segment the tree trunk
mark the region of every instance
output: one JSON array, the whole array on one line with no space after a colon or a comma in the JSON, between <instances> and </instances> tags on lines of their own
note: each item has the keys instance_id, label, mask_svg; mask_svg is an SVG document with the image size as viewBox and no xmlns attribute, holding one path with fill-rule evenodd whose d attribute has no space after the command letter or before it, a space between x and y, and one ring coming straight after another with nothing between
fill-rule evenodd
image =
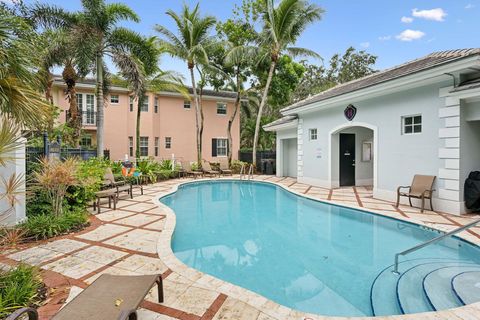
<instances>
[{"instance_id":1,"label":"tree trunk","mask_svg":"<svg viewBox=\"0 0 480 320\"><path fill-rule=\"evenodd\" d=\"M231 166L232 158L233 143L232 132L231 132L233 124L239 109L241 101L241 79L239 69L237 66L236 81L237 91L237 95L234 106L234 110L232 115L229 120L227 129L228 143L228 163L229 167Z\"/></svg>"},{"instance_id":2,"label":"tree trunk","mask_svg":"<svg viewBox=\"0 0 480 320\"><path fill-rule=\"evenodd\" d=\"M102 158L104 155L104 107L103 84L103 61L102 52L98 52L96 59L96 71L97 93L97 125L97 157Z\"/></svg>"},{"instance_id":3,"label":"tree trunk","mask_svg":"<svg viewBox=\"0 0 480 320\"><path fill-rule=\"evenodd\" d=\"M54 124L56 116L55 114L56 108L54 104L52 92L53 82L54 84L54 79L51 73L47 71L48 72L47 79L47 84L45 90L45 98L50 104L50 117L47 124L46 131L48 132L49 136L53 131Z\"/></svg>"},{"instance_id":4,"label":"tree trunk","mask_svg":"<svg viewBox=\"0 0 480 320\"><path fill-rule=\"evenodd\" d=\"M136 122L136 150L135 154L137 161L140 157L140 133L141 107L144 101L144 92L142 91L140 95L138 97L137 111Z\"/></svg>"},{"instance_id":5,"label":"tree trunk","mask_svg":"<svg viewBox=\"0 0 480 320\"><path fill-rule=\"evenodd\" d=\"M197 89L196 86L193 66L189 66L192 84L192 87L195 105L196 117L196 129L197 137L196 135L197 151L197 163L199 167L200 169L202 165L202 143L201 139L202 131L201 125L202 121L202 114L198 99Z\"/></svg>"},{"instance_id":6,"label":"tree trunk","mask_svg":"<svg viewBox=\"0 0 480 320\"><path fill-rule=\"evenodd\" d=\"M261 101L258 112L257 117L254 136L253 147L252 161L255 166L256 166L256 156L258 140L262 114L263 114L263 109L266 103L267 98L269 89L273 76L276 65L276 62L272 60L266 84Z\"/></svg>"}]
</instances>

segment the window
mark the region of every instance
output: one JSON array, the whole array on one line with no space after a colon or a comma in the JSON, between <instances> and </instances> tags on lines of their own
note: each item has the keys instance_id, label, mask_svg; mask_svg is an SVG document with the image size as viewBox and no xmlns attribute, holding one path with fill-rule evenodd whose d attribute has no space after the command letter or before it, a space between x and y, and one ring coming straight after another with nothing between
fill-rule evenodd
<instances>
[{"instance_id":1,"label":"window","mask_svg":"<svg viewBox=\"0 0 480 320\"><path fill-rule=\"evenodd\" d=\"M402 133L405 134L417 134L422 132L422 116L420 115L414 115L412 116L406 116L402 117L402 125L403 129Z\"/></svg>"},{"instance_id":2,"label":"window","mask_svg":"<svg viewBox=\"0 0 480 320\"><path fill-rule=\"evenodd\" d=\"M130 96L129 105L130 112L133 112L134 106L134 97L132 96Z\"/></svg>"},{"instance_id":3,"label":"window","mask_svg":"<svg viewBox=\"0 0 480 320\"><path fill-rule=\"evenodd\" d=\"M219 139L212 139L212 156L215 157L222 157L227 156L228 152L228 139L221 138Z\"/></svg>"},{"instance_id":4,"label":"window","mask_svg":"<svg viewBox=\"0 0 480 320\"><path fill-rule=\"evenodd\" d=\"M92 135L88 134L86 134L82 136L80 143L81 147L88 148L92 146Z\"/></svg>"},{"instance_id":5,"label":"window","mask_svg":"<svg viewBox=\"0 0 480 320\"><path fill-rule=\"evenodd\" d=\"M143 157L147 157L148 155L148 137L140 137L140 156Z\"/></svg>"},{"instance_id":6,"label":"window","mask_svg":"<svg viewBox=\"0 0 480 320\"><path fill-rule=\"evenodd\" d=\"M94 125L95 123L95 96L92 94L87 94L86 97L86 114L84 114L83 121L84 124Z\"/></svg>"},{"instance_id":7,"label":"window","mask_svg":"<svg viewBox=\"0 0 480 320\"><path fill-rule=\"evenodd\" d=\"M227 113L227 107L226 103L217 103L217 114L222 115L226 115Z\"/></svg>"},{"instance_id":8,"label":"window","mask_svg":"<svg viewBox=\"0 0 480 320\"><path fill-rule=\"evenodd\" d=\"M77 93L76 95L78 108L81 113L84 109L83 104L83 95Z\"/></svg>"},{"instance_id":9,"label":"window","mask_svg":"<svg viewBox=\"0 0 480 320\"><path fill-rule=\"evenodd\" d=\"M170 149L171 147L172 140L171 137L165 137L165 147L166 149Z\"/></svg>"},{"instance_id":10,"label":"window","mask_svg":"<svg viewBox=\"0 0 480 320\"><path fill-rule=\"evenodd\" d=\"M134 141L132 136L130 136L128 137L129 143L129 156L132 157L133 157L134 149L134 144L133 140Z\"/></svg>"},{"instance_id":11,"label":"window","mask_svg":"<svg viewBox=\"0 0 480 320\"><path fill-rule=\"evenodd\" d=\"M119 95L114 95L112 94L110 98L111 105L112 104L118 104L119 102Z\"/></svg>"},{"instance_id":12,"label":"window","mask_svg":"<svg viewBox=\"0 0 480 320\"><path fill-rule=\"evenodd\" d=\"M140 108L140 111L143 112L148 112L149 105L148 96L144 96L143 102Z\"/></svg>"},{"instance_id":13,"label":"window","mask_svg":"<svg viewBox=\"0 0 480 320\"><path fill-rule=\"evenodd\" d=\"M191 107L191 102L187 100L185 100L184 103L184 109L190 109Z\"/></svg>"},{"instance_id":14,"label":"window","mask_svg":"<svg viewBox=\"0 0 480 320\"><path fill-rule=\"evenodd\" d=\"M309 139L312 140L317 140L317 129L315 128L313 129L309 129Z\"/></svg>"},{"instance_id":15,"label":"window","mask_svg":"<svg viewBox=\"0 0 480 320\"><path fill-rule=\"evenodd\" d=\"M158 97L155 97L154 102L154 112L157 113L158 113L158 104L159 100Z\"/></svg>"},{"instance_id":16,"label":"window","mask_svg":"<svg viewBox=\"0 0 480 320\"><path fill-rule=\"evenodd\" d=\"M157 137L155 137L155 143L154 148L155 156L158 157L159 153L159 138Z\"/></svg>"}]
</instances>

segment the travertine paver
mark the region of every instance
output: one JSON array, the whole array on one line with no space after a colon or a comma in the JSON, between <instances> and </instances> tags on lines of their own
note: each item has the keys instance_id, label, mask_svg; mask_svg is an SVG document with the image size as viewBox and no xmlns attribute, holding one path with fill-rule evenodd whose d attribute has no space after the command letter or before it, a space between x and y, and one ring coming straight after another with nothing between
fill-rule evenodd
<instances>
[{"instance_id":1,"label":"travertine paver","mask_svg":"<svg viewBox=\"0 0 480 320\"><path fill-rule=\"evenodd\" d=\"M106 264L94 262L94 261L85 260L81 258L73 256L68 256L61 259L48 264L42 267L45 269L53 271L75 279L79 279L106 265Z\"/></svg>"},{"instance_id":2,"label":"travertine paver","mask_svg":"<svg viewBox=\"0 0 480 320\"><path fill-rule=\"evenodd\" d=\"M135 230L111 239L104 243L131 250L144 252L149 253L156 253L157 238L159 234L158 232L143 230Z\"/></svg>"},{"instance_id":3,"label":"travertine paver","mask_svg":"<svg viewBox=\"0 0 480 320\"><path fill-rule=\"evenodd\" d=\"M168 269L165 265L161 260L157 258L153 258L139 255L133 255L123 259L119 262L113 266L134 272L142 274L161 274L168 270Z\"/></svg>"},{"instance_id":4,"label":"travertine paver","mask_svg":"<svg viewBox=\"0 0 480 320\"><path fill-rule=\"evenodd\" d=\"M95 241L101 241L119 234L132 229L132 228L124 226L120 226L116 225L106 224L107 225L102 225L90 232L81 235L75 236L78 238Z\"/></svg>"},{"instance_id":5,"label":"travertine paver","mask_svg":"<svg viewBox=\"0 0 480 320\"><path fill-rule=\"evenodd\" d=\"M165 218L163 219L158 221L147 225L145 228L158 230L162 230L163 229L165 225L166 220Z\"/></svg>"},{"instance_id":6,"label":"travertine paver","mask_svg":"<svg viewBox=\"0 0 480 320\"><path fill-rule=\"evenodd\" d=\"M84 281L88 284L90 284L103 274L118 275L123 275L127 276L132 275L141 275L141 273L138 273L113 266L99 272Z\"/></svg>"},{"instance_id":7,"label":"travertine paver","mask_svg":"<svg viewBox=\"0 0 480 320\"><path fill-rule=\"evenodd\" d=\"M111 221L127 217L127 216L131 216L135 214L135 212L123 211L119 209L115 210L112 210L107 212L102 210L102 213L96 215L97 218L103 221Z\"/></svg>"},{"instance_id":8,"label":"travertine paver","mask_svg":"<svg viewBox=\"0 0 480 320\"><path fill-rule=\"evenodd\" d=\"M186 311L200 316L204 314L204 313L215 300L219 294L214 291L205 289L193 286L191 286L185 291L169 306L176 309L183 310L187 307Z\"/></svg>"},{"instance_id":9,"label":"travertine paver","mask_svg":"<svg viewBox=\"0 0 480 320\"><path fill-rule=\"evenodd\" d=\"M62 253L69 253L73 251L78 250L87 246L89 245L87 244L79 241L68 239L62 239L60 240L52 241L38 247Z\"/></svg>"},{"instance_id":10,"label":"travertine paver","mask_svg":"<svg viewBox=\"0 0 480 320\"><path fill-rule=\"evenodd\" d=\"M115 223L127 225L132 226L141 226L150 223L159 219L161 217L144 214L138 214L136 215L118 220L115 221Z\"/></svg>"},{"instance_id":11,"label":"travertine paver","mask_svg":"<svg viewBox=\"0 0 480 320\"><path fill-rule=\"evenodd\" d=\"M134 203L127 206L123 206L122 208L126 210L138 212L142 212L145 211L150 210L156 207L154 204L150 203Z\"/></svg>"},{"instance_id":12,"label":"travertine paver","mask_svg":"<svg viewBox=\"0 0 480 320\"><path fill-rule=\"evenodd\" d=\"M63 255L61 252L45 249L40 247L37 247L9 255L8 258L19 261L29 264L34 265L38 265L42 263Z\"/></svg>"},{"instance_id":13,"label":"travertine paver","mask_svg":"<svg viewBox=\"0 0 480 320\"><path fill-rule=\"evenodd\" d=\"M93 246L86 249L73 254L73 256L86 260L96 262L102 264L108 264L118 259L127 255L127 253L125 252L97 246Z\"/></svg>"},{"instance_id":14,"label":"travertine paver","mask_svg":"<svg viewBox=\"0 0 480 320\"><path fill-rule=\"evenodd\" d=\"M247 320L256 319L260 315L260 311L250 306L245 303L231 298L227 298L227 299L213 319L218 320L228 319L231 320L233 319L238 320Z\"/></svg>"}]
</instances>

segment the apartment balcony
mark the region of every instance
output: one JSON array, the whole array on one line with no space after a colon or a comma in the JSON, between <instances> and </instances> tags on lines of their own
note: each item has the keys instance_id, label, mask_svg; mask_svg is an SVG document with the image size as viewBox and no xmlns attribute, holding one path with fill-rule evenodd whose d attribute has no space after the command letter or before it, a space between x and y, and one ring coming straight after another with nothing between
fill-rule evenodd
<instances>
[{"instance_id":1,"label":"apartment balcony","mask_svg":"<svg viewBox=\"0 0 480 320\"><path fill-rule=\"evenodd\" d=\"M95 129L97 125L96 120L96 112L94 111L81 111L80 113L82 120L82 127L87 127L90 129ZM66 111L66 121L68 122L70 118L70 112L68 111Z\"/></svg>"}]
</instances>

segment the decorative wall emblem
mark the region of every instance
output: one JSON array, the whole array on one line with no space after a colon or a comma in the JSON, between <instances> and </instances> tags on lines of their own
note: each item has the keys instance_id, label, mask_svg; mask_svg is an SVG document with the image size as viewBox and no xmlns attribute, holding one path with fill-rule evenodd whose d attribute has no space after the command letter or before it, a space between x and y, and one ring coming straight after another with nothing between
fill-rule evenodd
<instances>
[{"instance_id":1,"label":"decorative wall emblem","mask_svg":"<svg viewBox=\"0 0 480 320\"><path fill-rule=\"evenodd\" d=\"M357 112L357 108L354 106L350 104L351 105L348 105L344 111L344 114L348 121L352 121L355 117Z\"/></svg>"}]
</instances>

